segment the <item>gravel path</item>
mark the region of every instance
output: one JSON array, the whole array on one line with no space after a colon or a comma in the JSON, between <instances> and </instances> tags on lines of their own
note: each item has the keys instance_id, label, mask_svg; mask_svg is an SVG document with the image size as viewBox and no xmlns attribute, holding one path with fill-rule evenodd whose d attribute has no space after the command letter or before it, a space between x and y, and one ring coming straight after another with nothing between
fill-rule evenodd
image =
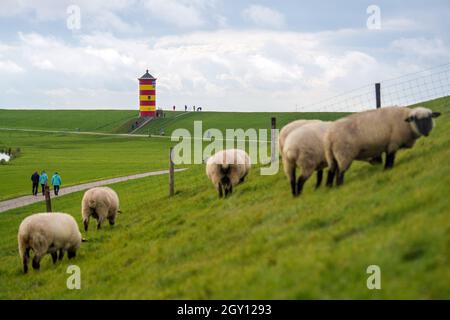
<instances>
[{"instance_id":1,"label":"gravel path","mask_svg":"<svg viewBox=\"0 0 450 320\"><path fill-rule=\"evenodd\" d=\"M91 182L72 186L63 188L60 189L58 197L99 186L109 185L110 184L152 176L168 174L168 170L163 170L161 171L147 172L145 173L126 176ZM0 202L0 212L2 212L21 207L31 204L46 200L45 199L41 192L36 196L31 195L27 196L24 196ZM175 169L175 172L179 172L187 169L183 168L181 169ZM51 198L55 197L52 189L51 191Z\"/></svg>"}]
</instances>

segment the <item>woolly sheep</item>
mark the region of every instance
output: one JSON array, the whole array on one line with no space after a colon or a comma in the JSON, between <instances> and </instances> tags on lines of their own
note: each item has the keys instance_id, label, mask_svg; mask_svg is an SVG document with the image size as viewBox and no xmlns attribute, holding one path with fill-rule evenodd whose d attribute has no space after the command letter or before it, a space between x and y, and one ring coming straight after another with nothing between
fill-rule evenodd
<instances>
[{"instance_id":1,"label":"woolly sheep","mask_svg":"<svg viewBox=\"0 0 450 320\"><path fill-rule=\"evenodd\" d=\"M289 134L295 129L307 124L321 122L321 120L296 120L291 122L286 125L280 130L279 137L279 147L280 155L282 155L283 151L283 147L286 139Z\"/></svg>"},{"instance_id":2,"label":"woolly sheep","mask_svg":"<svg viewBox=\"0 0 450 320\"><path fill-rule=\"evenodd\" d=\"M232 194L233 188L244 181L250 170L251 166L251 159L245 151L237 149L226 149L218 152L208 159L206 166L206 173L208 177L212 182L218 191L219 197L228 196L228 194Z\"/></svg>"},{"instance_id":3,"label":"woolly sheep","mask_svg":"<svg viewBox=\"0 0 450 320\"><path fill-rule=\"evenodd\" d=\"M291 189L293 196L297 196L301 194L304 184L313 173L315 171L317 171L317 178L316 189L320 186L323 174L323 170L327 165L324 150L324 138L327 129L331 123L319 121L318 122L310 123L294 129L286 138L283 150L282 156L284 171L291 184ZM296 170L297 166L302 171L296 183Z\"/></svg>"},{"instance_id":4,"label":"woolly sheep","mask_svg":"<svg viewBox=\"0 0 450 320\"><path fill-rule=\"evenodd\" d=\"M23 220L19 227L18 236L18 246L19 254L23 262L23 267L24 273L28 273L28 263L30 256L30 249L35 253L32 262L32 268L38 270L40 267L40 261L43 256L50 253L54 264L58 259L58 249L59 251L59 261L63 258L65 250L68 252L68 258L71 259L76 256L76 251L80 246L82 239L78 226L75 220L71 215L64 213L38 213L29 216Z\"/></svg>"},{"instance_id":5,"label":"woolly sheep","mask_svg":"<svg viewBox=\"0 0 450 320\"><path fill-rule=\"evenodd\" d=\"M404 107L388 107L379 109L357 113L336 121L331 125L327 134L325 144L325 152L330 172L327 179L327 186L332 186L334 177L337 171L336 185L341 185L344 181L344 174L349 168L353 160L359 160L381 154L385 151L386 155L385 169L389 169L393 167L396 153L399 149L406 148L412 148L416 140L423 135L428 136L434 125L433 118L437 117L441 114L422 107L412 109Z\"/></svg>"},{"instance_id":6,"label":"woolly sheep","mask_svg":"<svg viewBox=\"0 0 450 320\"><path fill-rule=\"evenodd\" d=\"M296 120L294 121L289 123L282 128L279 135L279 149L281 157L283 153L283 148L287 137L292 131L298 128L308 124L315 123L324 122L320 120ZM362 161L364 161L368 162L373 165L382 163L382 160L381 155L368 159L362 159Z\"/></svg>"},{"instance_id":7,"label":"woolly sheep","mask_svg":"<svg viewBox=\"0 0 450 320\"><path fill-rule=\"evenodd\" d=\"M95 187L86 191L83 197L82 202L82 217L85 231L88 231L89 220L90 216L94 217L97 221L97 229L100 229L102 222L107 218L111 226L115 224L115 220L118 213L122 211L119 210L119 199L117 193L109 187Z\"/></svg>"}]
</instances>

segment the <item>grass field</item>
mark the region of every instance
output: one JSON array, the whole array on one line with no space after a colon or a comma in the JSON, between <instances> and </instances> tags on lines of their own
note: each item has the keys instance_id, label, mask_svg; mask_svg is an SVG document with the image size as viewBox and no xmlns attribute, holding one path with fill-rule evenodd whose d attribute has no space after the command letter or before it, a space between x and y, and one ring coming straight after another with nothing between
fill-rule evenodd
<instances>
[{"instance_id":1,"label":"grass field","mask_svg":"<svg viewBox=\"0 0 450 320\"><path fill-rule=\"evenodd\" d=\"M134 110L10 110L0 109L0 128L40 129L45 130L82 131L107 132L113 132L124 123L138 115L138 112Z\"/></svg>"},{"instance_id":2,"label":"grass field","mask_svg":"<svg viewBox=\"0 0 450 320\"><path fill-rule=\"evenodd\" d=\"M427 106L443 113L429 138L420 138L413 149L399 152L394 170L385 172L379 167L356 162L346 176L346 183L342 188L313 190L314 181L308 181L301 198L293 199L281 168L277 175L261 176L257 167L253 169L246 183L238 187L230 199L220 200L204 173L203 165L191 165L187 171L176 174L176 196L167 198L167 176L152 177L112 185L120 197L123 212L112 229L108 226L97 232L92 224L77 258L70 262L65 259L54 267L49 256L43 259L40 271L23 275L17 249L17 229L22 219L31 213L44 210L42 203L0 214L0 298L5 299L130 299L185 299L262 299L285 298L290 299L329 298L410 298L415 299L450 298L450 196L450 135L449 98L429 102ZM115 146L117 140L44 135L39 139L29 142L34 147L42 140L49 141L34 150L46 161L51 161L51 146L67 141L67 146L79 146L80 151L102 145L107 150L133 151L138 145L149 149L147 156L155 163L165 163L167 156L164 152L159 160L158 150L167 148L167 140L120 140L119 147ZM80 205L82 192L54 199L54 210L68 212L76 218L81 228ZM373 264L381 266L382 290L368 290L366 286L366 268ZM68 290L66 286L68 264L77 264L81 269L82 290ZM105 174L121 164L122 171L130 167L143 165L139 161L122 163L109 153L104 162ZM101 165L91 168L88 160L82 168L90 174L101 169ZM15 132L10 138L2 136L2 141L10 144L16 136ZM239 117L236 127L247 123ZM108 161L118 161L109 167Z\"/></svg>"},{"instance_id":3,"label":"grass field","mask_svg":"<svg viewBox=\"0 0 450 320\"><path fill-rule=\"evenodd\" d=\"M21 149L21 155L6 165L0 166L2 180L9 183L0 183L0 200L22 195L31 194L31 185L30 176L36 170L46 170L50 177L56 170L62 175L63 187L84 182L156 170L167 169L169 141L164 139L134 138L103 136L93 136L6 131L0 131L0 147L9 146Z\"/></svg>"},{"instance_id":4,"label":"grass field","mask_svg":"<svg viewBox=\"0 0 450 320\"><path fill-rule=\"evenodd\" d=\"M309 112L303 113L284 113L276 112L272 113L260 112L256 113L242 112L199 112L175 113L180 117L174 118L173 112L166 112L168 119L156 119L140 129L135 133L145 134L149 133L154 134L159 134L162 129L165 135L170 135L175 129L182 128L186 129L193 134L194 121L202 121L202 126L204 131L211 128L219 129L223 132L230 127L230 123L232 123L232 128L241 128L245 130L249 128L262 129L271 129L271 117L276 117L277 121L277 127L280 128L289 122L299 119L315 119L319 118L325 120L335 120L349 113L336 113L338 112L320 113Z\"/></svg>"}]
</instances>

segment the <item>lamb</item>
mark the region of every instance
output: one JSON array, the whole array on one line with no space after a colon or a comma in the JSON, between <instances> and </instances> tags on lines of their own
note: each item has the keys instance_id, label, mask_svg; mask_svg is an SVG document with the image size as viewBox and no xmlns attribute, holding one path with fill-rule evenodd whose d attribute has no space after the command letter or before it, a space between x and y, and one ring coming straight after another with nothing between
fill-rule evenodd
<instances>
[{"instance_id":1,"label":"lamb","mask_svg":"<svg viewBox=\"0 0 450 320\"><path fill-rule=\"evenodd\" d=\"M206 166L206 173L208 177L217 189L220 199L225 194L226 197L233 192L233 187L243 182L245 178L249 173L251 166L251 160L249 156L245 151L237 149L226 149L218 152L208 159Z\"/></svg>"},{"instance_id":2,"label":"lamb","mask_svg":"<svg viewBox=\"0 0 450 320\"><path fill-rule=\"evenodd\" d=\"M121 212L119 208L119 199L117 193L109 187L95 187L86 191L82 199L82 217L85 231L88 231L89 219L92 215L97 221L97 229L101 229L101 225L104 220L108 219L110 225L113 226L115 224L115 220L118 213Z\"/></svg>"},{"instance_id":3,"label":"lamb","mask_svg":"<svg viewBox=\"0 0 450 320\"><path fill-rule=\"evenodd\" d=\"M421 107L412 109L404 107L385 107L387 108L378 109L354 114L334 122L330 127L325 140L325 154L329 168L329 174L327 180L327 186L331 187L333 183L334 177L337 172L336 185L342 185L344 181L344 174L349 168L353 160L358 160L386 153L385 169L393 169L396 152L400 149L413 147L416 140L423 135L427 137L434 126L433 118L440 116L440 113Z\"/></svg>"},{"instance_id":4,"label":"lamb","mask_svg":"<svg viewBox=\"0 0 450 320\"><path fill-rule=\"evenodd\" d=\"M81 233L75 220L71 215L64 213L37 213L27 217L20 223L18 234L18 246L19 254L23 262L23 267L24 273L28 273L28 263L30 256L30 250L33 250L34 254L32 265L33 269L40 270L40 261L45 254L50 253L54 264L58 259L58 249L59 251L59 261L63 258L65 250L67 251L69 260L76 256L76 252L79 248L82 241Z\"/></svg>"},{"instance_id":5,"label":"lamb","mask_svg":"<svg viewBox=\"0 0 450 320\"><path fill-rule=\"evenodd\" d=\"M328 122L316 121L294 129L286 138L283 148L282 156L284 171L291 184L291 189L293 196L300 196L304 184L313 173L315 171L317 171L317 176L316 189L321 185L323 174L323 169L327 167L327 164L324 151L324 139L327 129L332 123ZM297 166L301 170L301 174L296 183L296 170Z\"/></svg>"}]
</instances>

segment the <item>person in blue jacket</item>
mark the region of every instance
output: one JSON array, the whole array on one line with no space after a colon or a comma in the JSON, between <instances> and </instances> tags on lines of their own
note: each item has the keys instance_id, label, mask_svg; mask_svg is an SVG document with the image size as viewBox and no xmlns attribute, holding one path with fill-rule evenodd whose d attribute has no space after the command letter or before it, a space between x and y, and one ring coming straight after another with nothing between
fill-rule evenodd
<instances>
[{"instance_id":1,"label":"person in blue jacket","mask_svg":"<svg viewBox=\"0 0 450 320\"><path fill-rule=\"evenodd\" d=\"M39 179L39 183L41 184L42 190L42 195L45 195L45 186L47 185L48 177L45 171L42 171Z\"/></svg>"},{"instance_id":2,"label":"person in blue jacket","mask_svg":"<svg viewBox=\"0 0 450 320\"><path fill-rule=\"evenodd\" d=\"M61 178L57 171L56 171L52 177L51 182L51 183L53 186L55 195L57 196L58 195L61 184Z\"/></svg>"}]
</instances>

